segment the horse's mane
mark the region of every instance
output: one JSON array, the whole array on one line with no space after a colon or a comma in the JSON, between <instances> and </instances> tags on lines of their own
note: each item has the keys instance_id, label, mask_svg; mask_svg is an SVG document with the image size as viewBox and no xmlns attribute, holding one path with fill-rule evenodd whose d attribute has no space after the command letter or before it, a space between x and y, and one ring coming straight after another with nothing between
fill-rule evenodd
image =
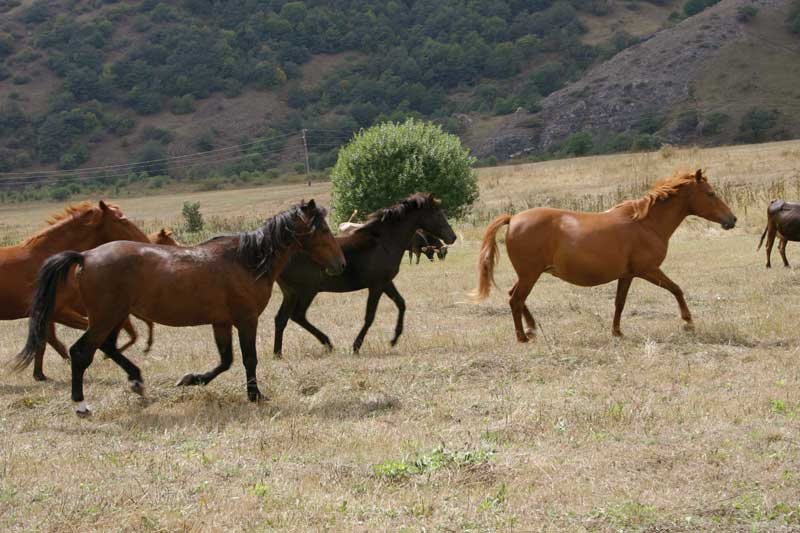
<instances>
[{"instance_id":1,"label":"horse's mane","mask_svg":"<svg viewBox=\"0 0 800 533\"><path fill-rule=\"evenodd\" d=\"M63 212L55 213L46 219L47 226L25 240L21 245L28 245L41 238L48 233L61 224L78 218L85 213L95 208L91 202L84 201L77 204L72 204L65 207ZM107 203L108 207L119 208L116 204Z\"/></svg>"},{"instance_id":2,"label":"horse's mane","mask_svg":"<svg viewBox=\"0 0 800 533\"><path fill-rule=\"evenodd\" d=\"M653 205L660 201L676 195L684 185L697 181L695 174L686 172L679 172L674 175L657 181L645 195L641 198L623 201L610 209L626 208L630 208L632 212L631 217L635 220L643 220L648 216Z\"/></svg>"},{"instance_id":3,"label":"horse's mane","mask_svg":"<svg viewBox=\"0 0 800 533\"><path fill-rule=\"evenodd\" d=\"M302 209L308 205L302 202L278 214L267 220L263 226L255 230L238 234L239 242L237 250L237 257L241 260L253 271L257 278L271 277L278 255L296 241L296 219L303 216ZM326 213L323 208L317 208L311 216L309 231L315 231L323 224Z\"/></svg>"},{"instance_id":4,"label":"horse's mane","mask_svg":"<svg viewBox=\"0 0 800 533\"><path fill-rule=\"evenodd\" d=\"M358 248L369 245L374 242L376 230L385 223L391 223L401 220L413 211L426 208L437 207L440 202L431 193L417 192L388 207L380 209L368 215L366 222L347 236L341 236L337 239L343 247Z\"/></svg>"}]
</instances>

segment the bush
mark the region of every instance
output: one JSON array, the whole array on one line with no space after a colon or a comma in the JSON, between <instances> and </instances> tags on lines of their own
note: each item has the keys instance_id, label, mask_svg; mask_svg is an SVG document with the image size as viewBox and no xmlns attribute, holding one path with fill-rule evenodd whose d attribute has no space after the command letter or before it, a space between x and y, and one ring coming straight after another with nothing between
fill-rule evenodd
<instances>
[{"instance_id":1,"label":"bush","mask_svg":"<svg viewBox=\"0 0 800 533\"><path fill-rule=\"evenodd\" d=\"M589 154L592 150L594 145L591 134L587 132L580 132L570 136L566 141L563 149L566 154L574 156L581 156Z\"/></svg>"},{"instance_id":2,"label":"bush","mask_svg":"<svg viewBox=\"0 0 800 533\"><path fill-rule=\"evenodd\" d=\"M701 134L704 136L709 136L717 134L721 132L722 128L730 119L729 115L721 112L715 112L708 115L701 127Z\"/></svg>"},{"instance_id":3,"label":"bush","mask_svg":"<svg viewBox=\"0 0 800 533\"><path fill-rule=\"evenodd\" d=\"M766 110L757 108L753 108L744 115L740 124L738 140L746 142L759 142L766 139L766 133L777 124L779 113L777 110Z\"/></svg>"},{"instance_id":4,"label":"bush","mask_svg":"<svg viewBox=\"0 0 800 533\"><path fill-rule=\"evenodd\" d=\"M786 20L787 26L790 32L797 34L800 34L800 0L795 0L793 3L789 13Z\"/></svg>"},{"instance_id":5,"label":"bush","mask_svg":"<svg viewBox=\"0 0 800 533\"><path fill-rule=\"evenodd\" d=\"M173 114L180 115L193 113L196 109L195 100L193 96L188 94L180 97L173 98L171 106L171 110Z\"/></svg>"},{"instance_id":6,"label":"bush","mask_svg":"<svg viewBox=\"0 0 800 533\"><path fill-rule=\"evenodd\" d=\"M737 20L743 23L747 23L755 18L758 12L757 8L751 5L744 6L740 6L737 10Z\"/></svg>"},{"instance_id":7,"label":"bush","mask_svg":"<svg viewBox=\"0 0 800 533\"><path fill-rule=\"evenodd\" d=\"M389 205L413 193L421 191L430 192L442 200L445 212L451 216L462 216L478 196L476 176L470 166L476 161L462 145L458 137L444 132L440 126L411 119L403 124L383 123L357 134L351 142L340 150L338 160L332 171L333 215L336 220L346 219L354 209L367 213Z\"/></svg>"},{"instance_id":8,"label":"bush","mask_svg":"<svg viewBox=\"0 0 800 533\"><path fill-rule=\"evenodd\" d=\"M186 223L186 231L193 233L202 231L204 225L204 221L200 210L200 206L199 202L184 202L182 210L182 214Z\"/></svg>"}]
</instances>

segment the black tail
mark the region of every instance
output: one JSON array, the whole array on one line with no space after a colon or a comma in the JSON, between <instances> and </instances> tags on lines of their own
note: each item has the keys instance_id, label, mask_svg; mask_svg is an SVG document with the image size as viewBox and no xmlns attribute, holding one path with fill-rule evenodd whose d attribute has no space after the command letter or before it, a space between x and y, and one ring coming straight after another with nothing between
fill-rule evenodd
<instances>
[{"instance_id":1,"label":"black tail","mask_svg":"<svg viewBox=\"0 0 800 533\"><path fill-rule=\"evenodd\" d=\"M75 264L82 265L84 260L83 254L73 251L65 251L49 258L42 266L37 277L37 285L30 312L28 337L23 349L11 362L12 371L18 372L26 368L38 353L44 349L47 336L47 327L55 302L59 282L65 280L70 269Z\"/></svg>"}]
</instances>

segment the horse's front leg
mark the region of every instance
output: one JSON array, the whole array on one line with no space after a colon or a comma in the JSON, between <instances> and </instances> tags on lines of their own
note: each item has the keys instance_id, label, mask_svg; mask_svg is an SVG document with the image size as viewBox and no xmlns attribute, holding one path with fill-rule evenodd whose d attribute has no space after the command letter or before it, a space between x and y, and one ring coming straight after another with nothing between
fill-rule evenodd
<instances>
[{"instance_id":1,"label":"horse's front leg","mask_svg":"<svg viewBox=\"0 0 800 533\"><path fill-rule=\"evenodd\" d=\"M246 374L247 384L247 394L249 401L256 402L264 398L257 385L256 369L257 365L256 334L257 336L257 320L252 323L241 324L237 326L241 351Z\"/></svg>"},{"instance_id":2,"label":"horse's front leg","mask_svg":"<svg viewBox=\"0 0 800 533\"><path fill-rule=\"evenodd\" d=\"M176 383L176 386L206 385L221 373L229 369L232 363L233 358L232 347L232 324L214 324L213 327L215 340L220 357L220 362L217 367L208 372L201 374L187 374Z\"/></svg>"},{"instance_id":3,"label":"horse's front leg","mask_svg":"<svg viewBox=\"0 0 800 533\"><path fill-rule=\"evenodd\" d=\"M694 328L692 317L684 298L683 292L680 287L671 280L659 269L656 269L640 276L638 276L655 285L666 289L674 295L678 303L681 313L681 317L686 323L685 328L690 330Z\"/></svg>"},{"instance_id":4,"label":"horse's front leg","mask_svg":"<svg viewBox=\"0 0 800 533\"><path fill-rule=\"evenodd\" d=\"M384 293L394 302L398 309L398 313L394 336L390 342L390 346L394 346L398 343L399 338L403 331L404 317L406 306L405 302L393 282L390 282L384 290Z\"/></svg>"},{"instance_id":5,"label":"horse's front leg","mask_svg":"<svg viewBox=\"0 0 800 533\"><path fill-rule=\"evenodd\" d=\"M358 353L365 337L374 320L375 315L381 295L383 294L383 288L376 288L370 287L365 315L365 321L360 331L353 344L353 352Z\"/></svg>"},{"instance_id":6,"label":"horse's front leg","mask_svg":"<svg viewBox=\"0 0 800 533\"><path fill-rule=\"evenodd\" d=\"M612 332L612 336L623 337L620 327L620 322L622 313L625 305L628 292L633 278L631 277L624 277L619 279L617 289L615 301L615 312L613 321Z\"/></svg>"}]
</instances>

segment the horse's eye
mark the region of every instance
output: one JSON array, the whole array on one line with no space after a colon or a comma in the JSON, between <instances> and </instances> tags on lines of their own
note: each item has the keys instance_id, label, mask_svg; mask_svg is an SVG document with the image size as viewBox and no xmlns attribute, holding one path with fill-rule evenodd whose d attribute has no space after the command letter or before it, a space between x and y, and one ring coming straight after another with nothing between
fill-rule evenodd
<instances>
[{"instance_id":1,"label":"horse's eye","mask_svg":"<svg viewBox=\"0 0 800 533\"><path fill-rule=\"evenodd\" d=\"M715 193L712 191L707 192L708 196L713 197L715 196Z\"/></svg>"}]
</instances>

